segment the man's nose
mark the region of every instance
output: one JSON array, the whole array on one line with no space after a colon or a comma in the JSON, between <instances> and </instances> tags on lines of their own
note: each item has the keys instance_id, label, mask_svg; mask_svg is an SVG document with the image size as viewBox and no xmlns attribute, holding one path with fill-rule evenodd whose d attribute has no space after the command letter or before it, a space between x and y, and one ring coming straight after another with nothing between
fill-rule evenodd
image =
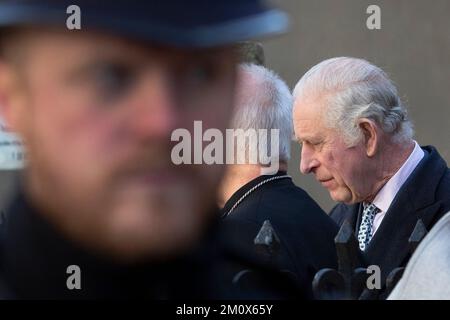
<instances>
[{"instance_id":1,"label":"man's nose","mask_svg":"<svg viewBox=\"0 0 450 320\"><path fill-rule=\"evenodd\" d=\"M163 71L154 72L143 79L138 88L135 95L133 105L133 110L132 129L135 134L143 138L150 137L150 138L165 137L169 136L176 128L179 123L181 109L177 107L177 100L171 78Z\"/></svg>"},{"instance_id":2,"label":"man's nose","mask_svg":"<svg viewBox=\"0 0 450 320\"><path fill-rule=\"evenodd\" d=\"M310 173L313 169L319 166L319 162L314 156L307 146L304 145L302 148L301 153L300 166L300 170L302 174L306 174Z\"/></svg>"}]
</instances>

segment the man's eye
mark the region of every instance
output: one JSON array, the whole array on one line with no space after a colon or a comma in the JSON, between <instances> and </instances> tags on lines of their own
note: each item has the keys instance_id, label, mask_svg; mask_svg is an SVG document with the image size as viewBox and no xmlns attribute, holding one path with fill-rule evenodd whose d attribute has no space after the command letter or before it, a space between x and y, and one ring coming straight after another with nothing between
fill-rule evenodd
<instances>
[{"instance_id":1,"label":"man's eye","mask_svg":"<svg viewBox=\"0 0 450 320\"><path fill-rule=\"evenodd\" d=\"M94 71L94 75L96 86L99 90L99 94L103 99L108 100L112 99L119 98L126 93L133 83L135 76L133 70L127 67L110 65L111 66L102 66L98 68Z\"/></svg>"},{"instance_id":2,"label":"man's eye","mask_svg":"<svg viewBox=\"0 0 450 320\"><path fill-rule=\"evenodd\" d=\"M186 70L184 74L184 80L190 83L191 84L201 84L206 83L214 79L215 72L214 71L214 67L209 65L194 65Z\"/></svg>"}]
</instances>

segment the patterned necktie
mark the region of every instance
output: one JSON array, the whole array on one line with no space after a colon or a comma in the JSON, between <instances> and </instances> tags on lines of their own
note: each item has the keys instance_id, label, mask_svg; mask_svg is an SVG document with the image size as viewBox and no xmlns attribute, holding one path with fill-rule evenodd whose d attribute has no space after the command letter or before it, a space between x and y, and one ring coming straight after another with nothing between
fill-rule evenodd
<instances>
[{"instance_id":1,"label":"patterned necktie","mask_svg":"<svg viewBox=\"0 0 450 320\"><path fill-rule=\"evenodd\" d=\"M376 215L380 210L376 206L371 203L367 203L363 202L363 213L359 230L358 235L359 248L364 252L373 235L373 225L374 219Z\"/></svg>"}]
</instances>

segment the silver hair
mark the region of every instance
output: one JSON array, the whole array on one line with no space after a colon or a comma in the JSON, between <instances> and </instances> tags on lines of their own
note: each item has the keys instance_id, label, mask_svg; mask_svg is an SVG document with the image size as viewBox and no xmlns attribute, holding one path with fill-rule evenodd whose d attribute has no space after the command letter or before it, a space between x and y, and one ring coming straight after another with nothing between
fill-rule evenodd
<instances>
[{"instance_id":1,"label":"silver hair","mask_svg":"<svg viewBox=\"0 0 450 320\"><path fill-rule=\"evenodd\" d=\"M338 57L323 61L313 67L299 80L294 89L293 94L295 99L301 96L311 95L311 97L317 97L324 96L326 105L325 118L327 126L340 130L347 145L354 145L359 142L362 137L362 133L358 125L358 119L367 118L373 120L385 133L390 135L393 143L401 143L412 139L414 132L412 123L408 117L406 107L401 100L395 86L386 73L378 67L362 59L347 57Z\"/></svg>"},{"instance_id":2,"label":"silver hair","mask_svg":"<svg viewBox=\"0 0 450 320\"><path fill-rule=\"evenodd\" d=\"M269 133L268 141L258 141L259 147L266 152L272 154L270 139L270 129L279 129L279 160L287 162L290 158L290 150L293 133L293 126L292 115L293 99L289 88L285 82L274 72L264 67L253 64L240 64L238 69L239 79L235 102L235 111L233 115L232 124L232 128L245 130L252 129L267 129ZM249 149L247 144L246 151L251 152L252 148Z\"/></svg>"}]
</instances>

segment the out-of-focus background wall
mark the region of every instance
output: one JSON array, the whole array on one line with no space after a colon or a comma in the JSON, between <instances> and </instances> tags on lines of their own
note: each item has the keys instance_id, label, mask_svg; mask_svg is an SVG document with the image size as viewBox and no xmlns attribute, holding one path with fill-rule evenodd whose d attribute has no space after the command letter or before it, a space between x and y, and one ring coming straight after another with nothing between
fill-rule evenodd
<instances>
[{"instance_id":1,"label":"out-of-focus background wall","mask_svg":"<svg viewBox=\"0 0 450 320\"><path fill-rule=\"evenodd\" d=\"M410 115L414 121L416 129L416 138L421 145L431 144L437 147L442 156L450 163L450 0L382 0L279 0L274 2L287 11L291 17L291 29L288 34L278 38L264 41L266 65L280 74L292 88L301 76L313 65L327 58L338 56L351 56L365 58L387 71L397 85L400 93L409 107ZM325 190L310 176L302 176L299 172L299 148L294 142L290 172L297 184L306 189L327 212L333 204ZM17 174L10 172L0 171L0 210L2 209ZM381 8L381 30L368 30L365 22L369 16L366 12L367 6L375 4Z\"/></svg>"},{"instance_id":2,"label":"out-of-focus background wall","mask_svg":"<svg viewBox=\"0 0 450 320\"><path fill-rule=\"evenodd\" d=\"M281 0L275 1L291 15L291 28L289 34L264 42L266 65L280 74L292 89L303 74L312 66L325 59L338 56L350 56L364 58L372 62L386 71L397 85L401 96L409 107L409 113L415 125L416 139L421 145L434 145L450 165L450 0L386 0L382 1L368 0ZM314 179L312 175L304 176L299 173L300 150L297 144L293 142L292 157L289 171L298 185L306 189L327 212L334 204L327 193ZM370 15L365 12L369 5L378 5L381 10L381 30L369 30L366 25L366 20Z\"/></svg>"}]
</instances>

